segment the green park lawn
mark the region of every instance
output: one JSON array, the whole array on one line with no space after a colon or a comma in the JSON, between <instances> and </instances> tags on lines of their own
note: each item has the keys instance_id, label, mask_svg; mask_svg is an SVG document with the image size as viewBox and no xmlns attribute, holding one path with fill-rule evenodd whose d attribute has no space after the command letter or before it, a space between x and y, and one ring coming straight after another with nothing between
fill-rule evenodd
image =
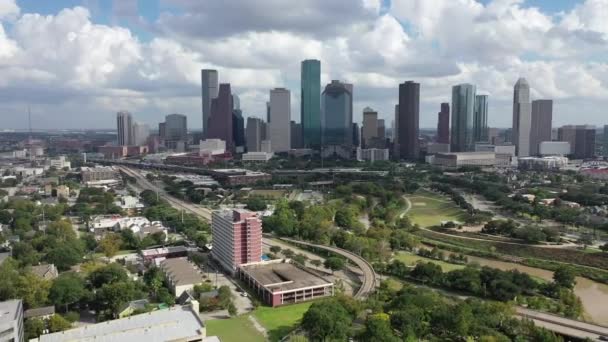
<instances>
[{"instance_id":1,"label":"green park lawn","mask_svg":"<svg viewBox=\"0 0 608 342\"><path fill-rule=\"evenodd\" d=\"M313 302L304 302L304 303L289 305L276 308L266 307L260 307L253 312L254 317L257 319L259 323L267 329L270 341L277 341L282 337L286 335L298 326L303 316L311 305Z\"/></svg>"},{"instance_id":2,"label":"green park lawn","mask_svg":"<svg viewBox=\"0 0 608 342\"><path fill-rule=\"evenodd\" d=\"M263 335L257 331L249 319L249 315L253 315L256 319L267 331L269 340L272 341L278 341L298 326L304 314L313 302L299 303L301 304L288 305L276 308L266 307L259 307L251 313L228 319L210 320L206 322L208 336L218 336L222 342L259 341L264 341Z\"/></svg>"},{"instance_id":3,"label":"green park lawn","mask_svg":"<svg viewBox=\"0 0 608 342\"><path fill-rule=\"evenodd\" d=\"M207 336L218 336L222 342L238 342L243 341L260 342L264 342L265 340L264 336L255 329L252 322L248 319L248 315L244 315L227 319L210 320L205 322L207 329Z\"/></svg>"},{"instance_id":4,"label":"green park lawn","mask_svg":"<svg viewBox=\"0 0 608 342\"><path fill-rule=\"evenodd\" d=\"M440 195L427 191L419 191L408 197L411 203L411 208L408 214L412 222L421 226L426 227L438 225L443 221L456 221L463 222L464 218L465 212L449 199Z\"/></svg>"},{"instance_id":5,"label":"green park lawn","mask_svg":"<svg viewBox=\"0 0 608 342\"><path fill-rule=\"evenodd\" d=\"M465 267L465 265L453 264L446 262L433 259L427 258L406 252L398 252L395 257L395 259L400 261L404 263L409 266L414 266L420 262L432 262L438 265L442 268L443 272L447 272L458 269L461 269Z\"/></svg>"}]
</instances>

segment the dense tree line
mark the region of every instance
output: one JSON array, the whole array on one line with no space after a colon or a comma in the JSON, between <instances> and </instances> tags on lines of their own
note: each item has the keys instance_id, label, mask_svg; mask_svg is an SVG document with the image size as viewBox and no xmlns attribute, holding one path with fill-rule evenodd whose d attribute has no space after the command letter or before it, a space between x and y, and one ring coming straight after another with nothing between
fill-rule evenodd
<instances>
[{"instance_id":1,"label":"dense tree line","mask_svg":"<svg viewBox=\"0 0 608 342\"><path fill-rule=\"evenodd\" d=\"M533 308L546 310L577 319L582 313L582 305L579 299L571 292L574 285L574 273L568 267L556 270L553 283L539 283L527 274L516 270L504 271L494 268L469 266L447 272L443 272L440 266L432 262L424 263L418 263L413 269L399 261L393 261L385 267L386 273L404 279L412 279L427 285L441 287L476 296L505 302L515 300L526 302L530 297Z\"/></svg>"},{"instance_id":2,"label":"dense tree line","mask_svg":"<svg viewBox=\"0 0 608 342\"><path fill-rule=\"evenodd\" d=\"M444 297L430 290L406 286L399 290L393 289L384 282L375 297L364 302L358 302L342 296L314 303L305 314L302 321L302 327L310 341L345 341L351 339L357 341L386 341L390 342L427 340L432 341L462 341L466 340L491 341L531 341L554 342L563 340L550 332L536 327L530 322L515 318L513 308L507 304L470 299L464 301ZM362 321L363 329L355 329L354 321Z\"/></svg>"}]
</instances>

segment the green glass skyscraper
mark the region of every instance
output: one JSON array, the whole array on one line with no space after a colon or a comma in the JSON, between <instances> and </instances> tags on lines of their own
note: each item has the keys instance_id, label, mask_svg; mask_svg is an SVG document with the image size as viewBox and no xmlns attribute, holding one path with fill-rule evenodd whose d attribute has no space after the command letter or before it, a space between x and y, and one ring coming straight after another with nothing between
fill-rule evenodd
<instances>
[{"instance_id":1,"label":"green glass skyscraper","mask_svg":"<svg viewBox=\"0 0 608 342\"><path fill-rule=\"evenodd\" d=\"M302 134L304 147L309 148L320 148L321 144L321 86L320 82L321 68L321 64L319 60L304 60L301 65L301 114Z\"/></svg>"},{"instance_id":2,"label":"green glass skyscraper","mask_svg":"<svg viewBox=\"0 0 608 342\"><path fill-rule=\"evenodd\" d=\"M452 110L451 133L451 152L465 152L474 151L474 121L476 90L475 86L470 84L460 84L452 88Z\"/></svg>"}]
</instances>

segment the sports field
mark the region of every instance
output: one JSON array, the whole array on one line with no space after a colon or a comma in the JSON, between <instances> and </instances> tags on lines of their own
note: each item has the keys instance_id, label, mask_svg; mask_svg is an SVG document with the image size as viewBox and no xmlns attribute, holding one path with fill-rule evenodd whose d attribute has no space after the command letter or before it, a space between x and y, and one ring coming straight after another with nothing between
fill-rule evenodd
<instances>
[{"instance_id":1,"label":"sports field","mask_svg":"<svg viewBox=\"0 0 608 342\"><path fill-rule=\"evenodd\" d=\"M411 208L408 213L408 215L413 222L423 227L426 227L438 225L443 221L454 221L463 222L464 218L465 212L461 209L452 201L448 198L432 192L421 190L408 197L411 203Z\"/></svg>"}]
</instances>

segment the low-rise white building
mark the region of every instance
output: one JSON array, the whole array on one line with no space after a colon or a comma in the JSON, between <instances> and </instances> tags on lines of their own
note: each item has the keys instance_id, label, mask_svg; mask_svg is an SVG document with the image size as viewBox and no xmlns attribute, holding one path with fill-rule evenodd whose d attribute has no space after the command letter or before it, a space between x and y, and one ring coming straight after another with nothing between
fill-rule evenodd
<instances>
[{"instance_id":1,"label":"low-rise white building","mask_svg":"<svg viewBox=\"0 0 608 342\"><path fill-rule=\"evenodd\" d=\"M200 140L199 145L199 155L207 154L216 155L222 154L226 153L226 141L219 139L208 139L204 140Z\"/></svg>"},{"instance_id":2,"label":"low-rise white building","mask_svg":"<svg viewBox=\"0 0 608 342\"><path fill-rule=\"evenodd\" d=\"M571 146L569 142L563 141L544 141L539 144L539 154L542 156L562 156L569 155L571 151Z\"/></svg>"},{"instance_id":3,"label":"low-rise white building","mask_svg":"<svg viewBox=\"0 0 608 342\"><path fill-rule=\"evenodd\" d=\"M385 161L389 160L389 149L379 149L375 148L365 149L357 148L356 157L358 161L367 161L372 162L381 161Z\"/></svg>"},{"instance_id":4,"label":"low-rise white building","mask_svg":"<svg viewBox=\"0 0 608 342\"><path fill-rule=\"evenodd\" d=\"M274 153L262 152L248 152L242 155L242 159L243 161L256 162L266 162L270 160L274 155Z\"/></svg>"},{"instance_id":5,"label":"low-rise white building","mask_svg":"<svg viewBox=\"0 0 608 342\"><path fill-rule=\"evenodd\" d=\"M526 170L546 170L559 169L568 165L568 157L552 156L550 157L541 157L543 158L532 157L518 158L518 168Z\"/></svg>"},{"instance_id":6,"label":"low-rise white building","mask_svg":"<svg viewBox=\"0 0 608 342\"><path fill-rule=\"evenodd\" d=\"M135 235L143 239L145 236L157 233L163 233L166 241L168 234L168 229L159 221L150 221L144 217L132 217L110 216L96 216L90 223L90 231L99 237L108 232L113 231L119 231L127 229L131 230Z\"/></svg>"},{"instance_id":7,"label":"low-rise white building","mask_svg":"<svg viewBox=\"0 0 608 342\"><path fill-rule=\"evenodd\" d=\"M50 167L54 167L59 170L66 168L71 169L71 162L64 156L59 156L59 157L51 159L48 160L49 165Z\"/></svg>"},{"instance_id":8,"label":"low-rise white building","mask_svg":"<svg viewBox=\"0 0 608 342\"><path fill-rule=\"evenodd\" d=\"M492 152L452 152L448 153L437 153L431 161L432 164L437 166L448 167L475 166L489 167L496 166L497 162L496 153Z\"/></svg>"}]
</instances>

